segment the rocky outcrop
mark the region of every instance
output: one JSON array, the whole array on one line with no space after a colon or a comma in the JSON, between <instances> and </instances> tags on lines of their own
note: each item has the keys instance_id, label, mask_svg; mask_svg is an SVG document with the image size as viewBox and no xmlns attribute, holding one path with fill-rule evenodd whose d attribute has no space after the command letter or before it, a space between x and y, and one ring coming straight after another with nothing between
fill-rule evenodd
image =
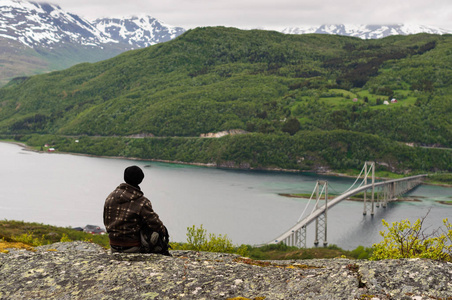
<instances>
[{"instance_id":1,"label":"rocky outcrop","mask_svg":"<svg viewBox=\"0 0 452 300\"><path fill-rule=\"evenodd\" d=\"M247 132L243 130L239 129L230 129L232 130L228 130L214 133L209 133L201 134L200 137L203 138L219 138L227 135L231 135L246 134Z\"/></svg>"},{"instance_id":2,"label":"rocky outcrop","mask_svg":"<svg viewBox=\"0 0 452 300\"><path fill-rule=\"evenodd\" d=\"M210 299L225 299L243 297L250 299L452 299L452 264L438 261L415 259L389 260L375 262L343 259L309 260L269 262L256 261L229 254L196 252L190 251L172 251L173 257L150 254L112 254L97 245L81 242L70 242L38 247L37 251L13 250L6 254L0 254L0 299Z\"/></svg>"}]
</instances>

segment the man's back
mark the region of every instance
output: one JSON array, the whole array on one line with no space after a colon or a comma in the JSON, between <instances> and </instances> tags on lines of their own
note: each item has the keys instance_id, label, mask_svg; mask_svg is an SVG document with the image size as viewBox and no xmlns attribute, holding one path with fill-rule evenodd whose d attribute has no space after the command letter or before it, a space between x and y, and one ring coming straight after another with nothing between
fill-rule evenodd
<instances>
[{"instance_id":1,"label":"man's back","mask_svg":"<svg viewBox=\"0 0 452 300\"><path fill-rule=\"evenodd\" d=\"M144 176L142 170L135 166L126 168L124 175L125 183L120 184L107 198L105 202L103 217L105 226L109 236L112 249L126 250L132 247L141 247L141 240L140 231L145 228L154 232L167 234L166 229L159 217L153 210L151 203L144 195L139 186Z\"/></svg>"},{"instance_id":2,"label":"man's back","mask_svg":"<svg viewBox=\"0 0 452 300\"><path fill-rule=\"evenodd\" d=\"M104 223L110 238L111 244L121 245L133 243L130 245L140 245L140 236L139 232L142 224L140 213L142 208L145 204L145 201L150 202L143 195L141 191L126 183L121 183L107 198L104 207Z\"/></svg>"}]
</instances>

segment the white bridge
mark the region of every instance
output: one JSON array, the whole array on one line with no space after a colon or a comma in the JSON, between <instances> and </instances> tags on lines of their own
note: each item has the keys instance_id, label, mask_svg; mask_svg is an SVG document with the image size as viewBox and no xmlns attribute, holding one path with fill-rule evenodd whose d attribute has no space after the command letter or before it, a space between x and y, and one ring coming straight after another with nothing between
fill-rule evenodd
<instances>
[{"instance_id":1,"label":"white bridge","mask_svg":"<svg viewBox=\"0 0 452 300\"><path fill-rule=\"evenodd\" d=\"M375 207L386 207L388 202L397 200L397 197L409 191L422 183L423 178L429 175L420 175L391 180L380 182L375 182L375 162L366 162L361 172L358 176L354 184L345 192L331 200L328 199L328 185L327 181L318 181L309 201L298 221L294 226L267 244L272 244L283 243L289 246L295 246L301 248L306 248L306 227L314 221L316 227L314 244L317 246L321 237L325 247L327 244L327 214L328 210L337 204L357 194L363 193L364 210L362 214L366 215L369 210L373 216ZM316 202L314 208L309 215L303 218L305 212L313 198L314 192L316 195ZM360 185L356 188L352 189L361 177L363 170L365 175ZM371 183L367 183L370 171L372 172ZM366 198L370 195L370 199ZM322 206L321 202L325 203Z\"/></svg>"}]
</instances>

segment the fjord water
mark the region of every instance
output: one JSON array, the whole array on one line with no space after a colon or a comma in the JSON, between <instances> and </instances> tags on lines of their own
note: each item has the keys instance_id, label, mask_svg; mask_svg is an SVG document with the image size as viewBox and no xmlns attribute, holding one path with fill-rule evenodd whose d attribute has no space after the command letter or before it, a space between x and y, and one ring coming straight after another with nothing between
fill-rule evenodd
<instances>
[{"instance_id":1,"label":"fjord water","mask_svg":"<svg viewBox=\"0 0 452 300\"><path fill-rule=\"evenodd\" d=\"M90 224L103 226L102 215L104 200L113 189L123 181L123 171L127 166L136 165L141 166L146 176L141 187L146 196L151 200L154 208L170 231L172 241L185 241L186 228L193 225L202 226L210 233L225 234L236 244L260 244L270 241L296 223L309 200L280 196L281 193L311 193L318 179L328 180L330 193L343 192L353 183L354 179L294 173L231 170L163 163L91 157L66 154L31 152L15 144L0 143L0 219L19 220L62 226L81 227ZM381 240L378 230L383 230L381 219L391 222L407 219L412 221L428 215L424 224L431 229L440 227L444 218L452 219L452 207L436 202L442 200L452 200L452 188L422 185L410 193L410 197L420 199L420 202L403 202L391 203L387 209L379 208L373 217L363 215L363 203L346 200L328 211L328 243L337 245L345 249L353 249L360 245L369 246ZM314 224L308 226L308 247L313 246Z\"/></svg>"}]
</instances>

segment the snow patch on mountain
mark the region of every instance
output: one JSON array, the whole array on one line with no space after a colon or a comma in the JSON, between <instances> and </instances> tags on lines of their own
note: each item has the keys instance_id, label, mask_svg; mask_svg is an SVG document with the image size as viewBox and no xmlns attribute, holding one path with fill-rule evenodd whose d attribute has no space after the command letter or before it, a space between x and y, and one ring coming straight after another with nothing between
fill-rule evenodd
<instances>
[{"instance_id":1,"label":"snow patch on mountain","mask_svg":"<svg viewBox=\"0 0 452 300\"><path fill-rule=\"evenodd\" d=\"M178 27L169 26L161 22L156 19L146 15L142 15L140 16L135 16L120 18L106 18L98 19L93 22L97 29L112 39L125 43L138 48L145 47L170 40L183 33L185 29Z\"/></svg>"},{"instance_id":2,"label":"snow patch on mountain","mask_svg":"<svg viewBox=\"0 0 452 300\"><path fill-rule=\"evenodd\" d=\"M59 44L65 44L69 43L103 48L107 44L123 45L124 50L145 47L162 42L168 41L185 32L184 28L168 26L149 16L143 16L118 19L102 19L90 22L74 14L62 10L59 6L51 4L30 2L22 0L0 0L0 37L18 41L29 47L41 47L52 48Z\"/></svg>"},{"instance_id":3,"label":"snow patch on mountain","mask_svg":"<svg viewBox=\"0 0 452 300\"><path fill-rule=\"evenodd\" d=\"M30 47L39 46L49 46L62 42L72 42L84 45L98 45L114 41L109 38L88 22L78 16L64 11L58 6L45 3L39 3L16 0L2 0L0 3L0 26L3 30L2 36L11 39L16 40Z\"/></svg>"},{"instance_id":4,"label":"snow patch on mountain","mask_svg":"<svg viewBox=\"0 0 452 300\"><path fill-rule=\"evenodd\" d=\"M407 35L420 33L439 34L451 34L452 31L430 26L407 24L381 25L365 25L343 24L333 24L329 25L296 27L285 28L282 32L288 34L310 34L308 33L327 34L349 36L358 37L362 39L377 39L386 37L392 35Z\"/></svg>"},{"instance_id":5,"label":"snow patch on mountain","mask_svg":"<svg viewBox=\"0 0 452 300\"><path fill-rule=\"evenodd\" d=\"M67 44L88 46L101 48L108 47L116 47L125 50L145 47L170 40L185 32L184 28L167 25L152 17L144 15L120 18L108 18L98 19L92 22L86 20L74 14L64 11L57 5L42 3L31 2L24 0L0 0L0 38L18 41L29 47L44 47L52 49L58 45ZM311 33L341 35L357 37L364 39L377 39L392 35L406 35L420 33L441 34L452 33L452 31L428 26L405 24L383 25L369 25L334 24L330 25L285 28L282 32L288 34L304 34Z\"/></svg>"}]
</instances>

